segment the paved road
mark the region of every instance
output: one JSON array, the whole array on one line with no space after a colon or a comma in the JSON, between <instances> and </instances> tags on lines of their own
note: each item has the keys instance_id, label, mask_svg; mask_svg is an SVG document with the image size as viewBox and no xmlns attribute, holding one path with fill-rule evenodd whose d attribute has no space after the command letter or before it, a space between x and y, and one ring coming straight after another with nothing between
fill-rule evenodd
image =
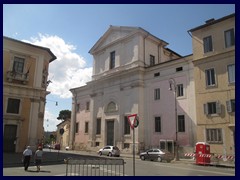
<instances>
[{"instance_id":1,"label":"paved road","mask_svg":"<svg viewBox=\"0 0 240 180\"><path fill-rule=\"evenodd\" d=\"M85 159L106 158L108 157L101 157L97 156L96 152L83 152L79 151L75 152L71 151L61 151L59 152L55 150L44 150L44 154L43 165L40 172L37 172L33 162L29 168L29 171L25 172L21 160L21 153L17 154L3 153L3 175L6 176L65 176L66 170L66 164L64 164L64 159L70 157L80 159L78 158ZM211 166L196 166L193 160L182 160L178 162L168 163L162 163L146 161L141 161L137 155L135 160L136 166L136 176L235 176L235 168L223 168ZM133 174L133 164L132 155L123 155L122 157L126 163L125 166L125 175L132 176Z\"/></svg>"},{"instance_id":2,"label":"paved road","mask_svg":"<svg viewBox=\"0 0 240 180\"><path fill-rule=\"evenodd\" d=\"M143 161L137 158L136 162L136 166L135 175L138 176L235 176L235 168L227 168L208 166L199 166L192 164L169 163L163 163L147 161ZM51 165L43 165L40 172L37 172L35 166L30 166L28 171L24 171L23 167L13 167L3 168L3 175L6 176L65 176L66 170L66 164L53 164ZM133 168L132 163L133 163L132 159L128 158L124 158L125 163L125 176L133 176ZM104 171L105 176L107 171L106 167L99 170ZM94 175L96 169L92 169L92 174ZM111 172L108 172L108 175L111 175ZM112 173L114 175L115 168ZM98 176L98 169L96 174ZM101 175L104 172L100 172Z\"/></svg>"}]
</instances>

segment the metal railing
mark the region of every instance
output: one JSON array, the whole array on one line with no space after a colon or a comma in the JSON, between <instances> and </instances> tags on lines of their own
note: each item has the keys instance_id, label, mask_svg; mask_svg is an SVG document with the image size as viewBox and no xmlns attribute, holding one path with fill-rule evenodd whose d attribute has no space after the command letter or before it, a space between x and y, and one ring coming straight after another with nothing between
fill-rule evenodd
<instances>
[{"instance_id":1,"label":"metal railing","mask_svg":"<svg viewBox=\"0 0 240 180\"><path fill-rule=\"evenodd\" d=\"M66 176L124 176L125 172L124 165L125 163L123 159L75 159L67 158L69 159L65 159L66 167Z\"/></svg>"}]
</instances>

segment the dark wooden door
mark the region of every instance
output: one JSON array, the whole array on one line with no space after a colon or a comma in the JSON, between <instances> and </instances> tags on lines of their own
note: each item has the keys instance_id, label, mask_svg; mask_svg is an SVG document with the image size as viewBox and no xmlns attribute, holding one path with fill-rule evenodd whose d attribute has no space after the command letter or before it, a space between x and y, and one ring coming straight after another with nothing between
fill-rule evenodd
<instances>
[{"instance_id":1,"label":"dark wooden door","mask_svg":"<svg viewBox=\"0 0 240 180\"><path fill-rule=\"evenodd\" d=\"M107 145L114 145L114 121L107 121Z\"/></svg>"},{"instance_id":2,"label":"dark wooden door","mask_svg":"<svg viewBox=\"0 0 240 180\"><path fill-rule=\"evenodd\" d=\"M17 131L17 125L5 125L4 130L3 151L6 152L15 152L15 143Z\"/></svg>"}]
</instances>

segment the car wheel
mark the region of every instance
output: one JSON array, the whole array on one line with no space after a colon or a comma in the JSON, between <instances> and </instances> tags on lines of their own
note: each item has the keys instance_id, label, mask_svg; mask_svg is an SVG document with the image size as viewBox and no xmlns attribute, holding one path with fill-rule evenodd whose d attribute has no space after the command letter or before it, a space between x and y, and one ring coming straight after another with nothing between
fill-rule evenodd
<instances>
[{"instance_id":1,"label":"car wheel","mask_svg":"<svg viewBox=\"0 0 240 180\"><path fill-rule=\"evenodd\" d=\"M112 155L111 151L108 155L110 158Z\"/></svg>"},{"instance_id":2,"label":"car wheel","mask_svg":"<svg viewBox=\"0 0 240 180\"><path fill-rule=\"evenodd\" d=\"M157 159L158 162L162 162L162 158L159 156Z\"/></svg>"},{"instance_id":3,"label":"car wheel","mask_svg":"<svg viewBox=\"0 0 240 180\"><path fill-rule=\"evenodd\" d=\"M145 160L145 157L144 156L140 156L141 160Z\"/></svg>"},{"instance_id":4,"label":"car wheel","mask_svg":"<svg viewBox=\"0 0 240 180\"><path fill-rule=\"evenodd\" d=\"M103 155L102 154L102 152L99 152L99 156Z\"/></svg>"}]
</instances>

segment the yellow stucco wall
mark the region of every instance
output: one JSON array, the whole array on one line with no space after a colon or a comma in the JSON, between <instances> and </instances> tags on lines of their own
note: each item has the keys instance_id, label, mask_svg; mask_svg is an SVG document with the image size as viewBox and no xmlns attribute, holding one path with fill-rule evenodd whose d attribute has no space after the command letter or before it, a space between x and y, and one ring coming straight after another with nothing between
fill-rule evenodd
<instances>
[{"instance_id":1,"label":"yellow stucco wall","mask_svg":"<svg viewBox=\"0 0 240 180\"><path fill-rule=\"evenodd\" d=\"M231 99L235 99L235 83L228 83L228 65L235 64L235 46L225 48L224 31L228 30L232 28L235 29L235 17L234 17L206 27L197 30L192 33L193 37L194 78L195 82L197 126L197 141L201 142L204 141L206 142L206 129L213 128L222 128L222 136L223 142L218 144L214 143L210 143L211 153L224 154L235 154L235 144L234 140L235 132L235 112L227 112L226 101ZM219 101L221 105L221 113L218 115L208 115L204 114L204 105L208 102L214 102ZM216 86L211 87L207 87L206 82L205 70L210 68L214 68L215 72ZM212 36L213 48L213 52L203 53L203 44L202 39L210 35Z\"/></svg>"}]
</instances>

